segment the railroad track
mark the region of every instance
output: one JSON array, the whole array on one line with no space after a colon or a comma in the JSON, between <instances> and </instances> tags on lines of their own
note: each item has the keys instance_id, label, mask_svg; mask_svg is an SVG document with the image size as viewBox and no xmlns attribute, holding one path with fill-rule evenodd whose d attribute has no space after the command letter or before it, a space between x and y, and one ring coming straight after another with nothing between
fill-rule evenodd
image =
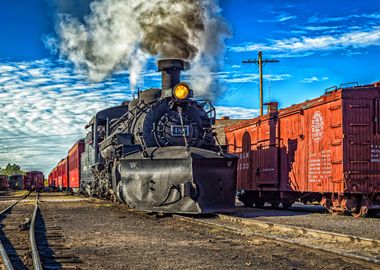
<instances>
[{"instance_id":1,"label":"railroad track","mask_svg":"<svg viewBox=\"0 0 380 270\"><path fill-rule=\"evenodd\" d=\"M37 193L32 207L28 201L20 207L16 207L20 202L30 196L31 192L22 197L0 212L1 227L0 234L0 251L2 262L6 270L19 269L33 269L37 270L46 269L79 269L75 264L80 262L75 255L69 253L63 242L64 238L61 229L50 221L45 221L40 208L39 193Z\"/></svg>"},{"instance_id":2,"label":"railroad track","mask_svg":"<svg viewBox=\"0 0 380 270\"><path fill-rule=\"evenodd\" d=\"M302 227L291 226L260 221L252 219L238 217L221 214L217 214L207 217L192 217L180 215L173 215L173 217L182 221L221 230L249 238L255 237L283 243L288 245L297 246L307 249L316 250L316 251L347 258L351 260L363 262L376 269L379 269L380 261L380 240L371 239L348 235L310 229Z\"/></svg>"}]
</instances>

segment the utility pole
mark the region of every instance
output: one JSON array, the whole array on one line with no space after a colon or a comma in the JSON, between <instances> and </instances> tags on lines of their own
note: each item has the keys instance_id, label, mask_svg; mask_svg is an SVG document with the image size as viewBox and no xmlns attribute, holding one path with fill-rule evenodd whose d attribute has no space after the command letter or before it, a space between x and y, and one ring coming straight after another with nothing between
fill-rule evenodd
<instances>
[{"instance_id":1,"label":"utility pole","mask_svg":"<svg viewBox=\"0 0 380 270\"><path fill-rule=\"evenodd\" d=\"M263 114L263 64L270 63L278 63L279 61L280 60L268 59L262 59L262 51L259 51L258 54L258 60L255 59L253 60L250 59L242 61L243 64L253 64L251 63L257 64L259 68L260 84L260 116L264 115Z\"/></svg>"}]
</instances>

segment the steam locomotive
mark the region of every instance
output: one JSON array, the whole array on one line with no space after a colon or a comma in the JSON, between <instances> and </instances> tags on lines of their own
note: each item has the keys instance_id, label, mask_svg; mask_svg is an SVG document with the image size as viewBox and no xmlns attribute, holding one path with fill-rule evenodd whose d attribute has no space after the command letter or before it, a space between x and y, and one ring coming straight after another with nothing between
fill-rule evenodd
<instances>
[{"instance_id":1,"label":"steam locomotive","mask_svg":"<svg viewBox=\"0 0 380 270\"><path fill-rule=\"evenodd\" d=\"M88 131L84 143L84 151L81 156L80 169L80 189L88 195L103 197L124 203L130 207L145 211L195 214L222 211L234 207L236 191L237 156L225 153L218 143L212 127L215 121L215 109L209 101L194 101L193 92L187 84L180 81L181 71L185 69L186 63L179 59L165 59L158 62L159 69L162 73L162 89L153 88L140 92L137 98L118 106L106 109L97 113L85 127Z\"/></svg>"}]
</instances>

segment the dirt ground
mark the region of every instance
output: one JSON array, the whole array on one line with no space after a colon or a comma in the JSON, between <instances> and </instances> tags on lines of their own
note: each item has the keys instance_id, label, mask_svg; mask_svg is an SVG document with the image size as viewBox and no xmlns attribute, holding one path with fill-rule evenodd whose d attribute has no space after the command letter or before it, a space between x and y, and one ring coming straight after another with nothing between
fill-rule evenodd
<instances>
[{"instance_id":1,"label":"dirt ground","mask_svg":"<svg viewBox=\"0 0 380 270\"><path fill-rule=\"evenodd\" d=\"M218 230L206 228L202 226L185 223L171 217L164 217L160 218L132 213L123 205L114 205L107 202L92 199L92 200L64 199L60 200L47 194L41 197L43 214L55 216L57 222L62 228L66 236L66 241L71 251L77 255L83 262L78 266L82 269L227 269L358 269L371 269L369 265L354 262L321 252L306 250L299 247L285 245L271 241L255 238L248 239Z\"/></svg>"}]
</instances>

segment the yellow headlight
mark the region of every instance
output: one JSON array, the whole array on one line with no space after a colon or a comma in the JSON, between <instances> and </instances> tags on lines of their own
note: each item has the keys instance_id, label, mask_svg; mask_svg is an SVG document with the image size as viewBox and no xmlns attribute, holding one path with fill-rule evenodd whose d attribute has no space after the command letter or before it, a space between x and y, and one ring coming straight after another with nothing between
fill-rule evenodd
<instances>
[{"instance_id":1,"label":"yellow headlight","mask_svg":"<svg viewBox=\"0 0 380 270\"><path fill-rule=\"evenodd\" d=\"M178 99L183 100L189 97L190 91L189 86L184 83L181 83L177 85L174 90L174 96Z\"/></svg>"}]
</instances>

